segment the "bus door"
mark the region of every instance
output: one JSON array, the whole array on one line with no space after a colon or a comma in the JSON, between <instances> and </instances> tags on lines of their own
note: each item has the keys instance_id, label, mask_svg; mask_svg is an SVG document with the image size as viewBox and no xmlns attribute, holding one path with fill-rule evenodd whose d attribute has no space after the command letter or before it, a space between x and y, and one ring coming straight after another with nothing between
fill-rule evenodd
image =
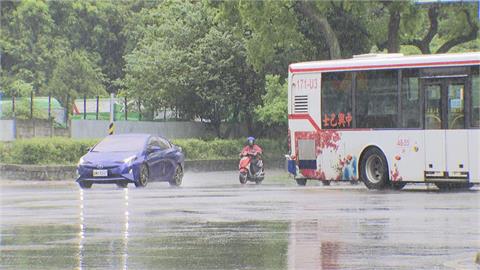
<instances>
[{"instance_id":1,"label":"bus door","mask_svg":"<svg viewBox=\"0 0 480 270\"><path fill-rule=\"evenodd\" d=\"M465 128L465 105L464 98L466 83L466 77L449 77L445 78L429 78L423 80L424 98L425 154L425 176L426 180L433 179L446 179L451 180L455 179L464 180L469 178L468 172L469 168L468 159L468 134Z\"/></svg>"}]
</instances>

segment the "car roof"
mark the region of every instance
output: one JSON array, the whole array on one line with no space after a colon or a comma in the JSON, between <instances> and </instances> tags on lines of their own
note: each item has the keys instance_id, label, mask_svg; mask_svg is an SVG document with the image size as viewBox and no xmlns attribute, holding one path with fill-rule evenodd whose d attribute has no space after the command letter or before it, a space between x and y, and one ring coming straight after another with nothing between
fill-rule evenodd
<instances>
[{"instance_id":1,"label":"car roof","mask_svg":"<svg viewBox=\"0 0 480 270\"><path fill-rule=\"evenodd\" d=\"M141 139L142 138L146 139L154 135L143 133L123 133L121 134L116 134L110 135L108 136L121 137L130 137L137 138Z\"/></svg>"},{"instance_id":2,"label":"car roof","mask_svg":"<svg viewBox=\"0 0 480 270\"><path fill-rule=\"evenodd\" d=\"M163 139L168 140L168 139L162 136L158 135L151 134L145 133L122 133L120 134L116 134L110 135L108 136L123 137L138 138L142 139L147 139L151 137L158 137Z\"/></svg>"}]
</instances>

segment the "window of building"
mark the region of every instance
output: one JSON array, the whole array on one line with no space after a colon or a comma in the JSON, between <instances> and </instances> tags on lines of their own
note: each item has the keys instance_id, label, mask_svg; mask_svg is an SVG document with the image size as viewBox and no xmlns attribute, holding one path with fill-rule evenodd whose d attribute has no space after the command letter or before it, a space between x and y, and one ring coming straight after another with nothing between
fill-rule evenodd
<instances>
[{"instance_id":1,"label":"window of building","mask_svg":"<svg viewBox=\"0 0 480 270\"><path fill-rule=\"evenodd\" d=\"M398 70L373 70L371 71L362 71L356 73L356 92L355 96L356 100L356 113L355 115L357 128L397 128L398 79Z\"/></svg>"},{"instance_id":2,"label":"window of building","mask_svg":"<svg viewBox=\"0 0 480 270\"><path fill-rule=\"evenodd\" d=\"M333 73L322 73L321 95L322 128L348 128L352 127L352 72L337 72Z\"/></svg>"}]
</instances>

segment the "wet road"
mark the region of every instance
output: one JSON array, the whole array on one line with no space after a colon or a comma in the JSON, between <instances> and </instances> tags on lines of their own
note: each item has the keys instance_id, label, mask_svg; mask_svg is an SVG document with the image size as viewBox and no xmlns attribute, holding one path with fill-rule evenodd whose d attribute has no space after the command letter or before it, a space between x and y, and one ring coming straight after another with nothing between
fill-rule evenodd
<instances>
[{"instance_id":1,"label":"wet road","mask_svg":"<svg viewBox=\"0 0 480 270\"><path fill-rule=\"evenodd\" d=\"M249 184L243 187L239 184L235 172L209 173L187 173L182 188L171 188L165 183L150 183L146 189L136 189L132 184L127 190L111 185L94 185L92 189L82 191L72 182L0 182L1 207L0 218L0 269L291 269L478 269L473 262L475 254L480 251L480 193L478 188L472 191L449 193L438 192L434 187L427 188L423 185L408 186L402 191L369 191L362 185L339 184L326 187L309 183L307 187L298 187L283 172L277 171L269 174L262 185Z\"/></svg>"}]
</instances>

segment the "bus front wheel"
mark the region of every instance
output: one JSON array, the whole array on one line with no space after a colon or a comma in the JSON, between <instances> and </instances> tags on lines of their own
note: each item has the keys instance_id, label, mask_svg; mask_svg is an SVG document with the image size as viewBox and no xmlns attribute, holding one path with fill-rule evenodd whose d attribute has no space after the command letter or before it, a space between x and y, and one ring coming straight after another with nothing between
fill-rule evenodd
<instances>
[{"instance_id":1,"label":"bus front wheel","mask_svg":"<svg viewBox=\"0 0 480 270\"><path fill-rule=\"evenodd\" d=\"M384 189L387 185L389 181L388 170L388 165L385 156L381 150L375 147L371 147L362 155L361 162L361 178L365 185L370 189Z\"/></svg>"}]
</instances>

